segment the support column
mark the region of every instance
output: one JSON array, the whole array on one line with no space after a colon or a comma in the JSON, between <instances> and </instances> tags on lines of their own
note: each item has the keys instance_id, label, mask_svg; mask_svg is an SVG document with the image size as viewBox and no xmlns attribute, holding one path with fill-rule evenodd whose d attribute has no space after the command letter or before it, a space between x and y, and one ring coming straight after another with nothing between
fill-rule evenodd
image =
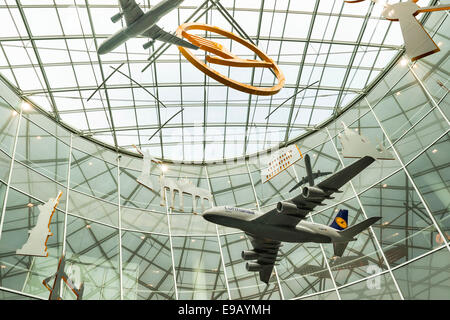
<instances>
[{"instance_id":1,"label":"support column","mask_svg":"<svg viewBox=\"0 0 450 320\"><path fill-rule=\"evenodd\" d=\"M396 288L402 300L404 300L404 298L399 286L394 276L388 261L372 227L370 225L369 230L372 235L379 250L385 262L391 276L394 282ZM365 218L366 219L368 219L368 217L363 206L361 201L351 180L349 183L354 193L355 197L359 204ZM343 167L345 167L345 165L340 154L339 153L331 135L327 127L326 126L326 131L329 137L335 151ZM389 143L392 145L391 141L389 139Z\"/></svg>"},{"instance_id":2,"label":"support column","mask_svg":"<svg viewBox=\"0 0 450 320\"><path fill-rule=\"evenodd\" d=\"M220 237L218 229L218 225L216 223L216 231L219 247L222 263L222 267L224 271L224 274L227 291L229 298L230 301L232 299L229 286L227 275L226 267L224 259ZM204 165L207 180L208 182L208 187L210 192L213 196L214 207L216 204L214 196L212 192L212 190L209 176L206 165L205 167Z\"/></svg>"},{"instance_id":3,"label":"support column","mask_svg":"<svg viewBox=\"0 0 450 320\"><path fill-rule=\"evenodd\" d=\"M69 197L70 187L71 171L72 153L73 139L73 135L71 132L70 136L69 155L68 167L66 191L66 205L64 215L63 235L62 244L62 252L61 256L66 254L66 250L67 228L67 222L69 207ZM62 297L64 293L65 287L63 282L60 283L61 288L60 286L61 297Z\"/></svg>"},{"instance_id":4,"label":"support column","mask_svg":"<svg viewBox=\"0 0 450 320\"><path fill-rule=\"evenodd\" d=\"M122 247L122 231L121 220L122 222L121 213L121 201L120 180L120 163L121 155L117 153L117 175L118 197L118 223L119 245L119 272L120 294L120 300L123 300L123 274Z\"/></svg>"},{"instance_id":5,"label":"support column","mask_svg":"<svg viewBox=\"0 0 450 320\"><path fill-rule=\"evenodd\" d=\"M1 239L6 209L7 200L9 192L12 174L15 160L16 149L17 145L18 138L21 122L23 111L21 107L15 135L13 150L11 158L11 162L10 167L7 184L3 203L2 213L0 221L0 239Z\"/></svg>"},{"instance_id":6,"label":"support column","mask_svg":"<svg viewBox=\"0 0 450 320\"><path fill-rule=\"evenodd\" d=\"M67 227L67 220L69 208L69 199L70 185L71 173L72 153L73 139L73 135L71 132L70 137L69 155L68 168L67 180L66 193L66 205L64 219L63 234L63 238L62 255L65 255L66 251L66 247Z\"/></svg>"},{"instance_id":7,"label":"support column","mask_svg":"<svg viewBox=\"0 0 450 320\"><path fill-rule=\"evenodd\" d=\"M168 198L166 193L166 189L164 188L163 192L164 192L165 199L165 203L167 219L168 226L169 240L171 253L172 269L174 282L175 296L176 300L180 299L179 298L178 296L177 283L176 281L177 277L175 267L174 258L173 247L171 231L170 220L169 209L168 202ZM180 196L182 196L181 193Z\"/></svg>"}]
</instances>

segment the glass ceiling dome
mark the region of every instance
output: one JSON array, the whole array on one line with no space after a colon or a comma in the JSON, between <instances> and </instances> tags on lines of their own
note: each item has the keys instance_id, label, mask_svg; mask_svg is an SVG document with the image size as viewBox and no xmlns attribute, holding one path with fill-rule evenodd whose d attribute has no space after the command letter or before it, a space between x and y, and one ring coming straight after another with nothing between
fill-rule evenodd
<instances>
[{"instance_id":1,"label":"glass ceiling dome","mask_svg":"<svg viewBox=\"0 0 450 320\"><path fill-rule=\"evenodd\" d=\"M365 89L389 66L404 47L399 24L380 18L383 6L370 1L348 4L341 0L327 1L310 0L296 1L255 0L251 1L223 0L219 2L195 0L187 0L177 9L164 16L158 24L167 31L173 32L181 24L187 21L205 23L239 34L241 30L279 65L286 79L284 89L272 96L249 95L227 87L208 77L198 70L183 57L176 46L168 46L158 41L146 51L141 47L149 39L139 38L131 39L110 53L99 57L96 51L101 42L120 28L123 21L115 24L109 19L119 11L118 0L5 0L0 3L0 18L2 25L0 32L0 73L26 97L59 121L86 135L120 149L134 151L133 145L149 151L155 157L164 159L201 162L231 158L251 154L288 141L315 128L365 93ZM223 67L215 69L229 77L247 84L269 87L277 80L268 70ZM214 34L214 41L223 43L234 53L244 58L254 57L230 40L220 39ZM138 1L145 12L160 1ZM268 114L285 101L283 105L267 119ZM429 1L419 1L420 6L428 5ZM294 99L285 100L298 92ZM118 72L112 72L123 63ZM167 122L163 129L158 129Z\"/></svg>"}]
</instances>

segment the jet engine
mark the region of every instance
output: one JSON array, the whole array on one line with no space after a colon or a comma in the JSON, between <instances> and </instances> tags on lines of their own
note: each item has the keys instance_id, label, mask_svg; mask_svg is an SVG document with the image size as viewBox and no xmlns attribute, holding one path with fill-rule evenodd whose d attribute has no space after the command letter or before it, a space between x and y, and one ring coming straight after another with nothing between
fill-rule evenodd
<instances>
[{"instance_id":1,"label":"jet engine","mask_svg":"<svg viewBox=\"0 0 450 320\"><path fill-rule=\"evenodd\" d=\"M155 42L155 40L152 40L148 42L143 45L143 48L146 49L147 49L152 46Z\"/></svg>"},{"instance_id":2,"label":"jet engine","mask_svg":"<svg viewBox=\"0 0 450 320\"><path fill-rule=\"evenodd\" d=\"M120 12L111 17L111 21L114 23L117 23L122 18L123 14L124 13Z\"/></svg>"},{"instance_id":3,"label":"jet engine","mask_svg":"<svg viewBox=\"0 0 450 320\"><path fill-rule=\"evenodd\" d=\"M248 262L247 264L246 262L246 270L249 271L255 272L260 271L263 269L263 265L261 265L257 263Z\"/></svg>"},{"instance_id":4,"label":"jet engine","mask_svg":"<svg viewBox=\"0 0 450 320\"><path fill-rule=\"evenodd\" d=\"M241 255L244 260L257 260L259 257L258 253L257 253L254 251L242 251Z\"/></svg>"},{"instance_id":5,"label":"jet engine","mask_svg":"<svg viewBox=\"0 0 450 320\"><path fill-rule=\"evenodd\" d=\"M288 202L284 201L280 201L279 203L278 201L276 208L278 212L278 213L285 214L290 214L295 215L299 213L299 210L295 204Z\"/></svg>"},{"instance_id":6,"label":"jet engine","mask_svg":"<svg viewBox=\"0 0 450 320\"><path fill-rule=\"evenodd\" d=\"M327 198L327 196L325 192L321 189L316 187L306 186L302 189L302 195L307 199L320 199Z\"/></svg>"}]
</instances>

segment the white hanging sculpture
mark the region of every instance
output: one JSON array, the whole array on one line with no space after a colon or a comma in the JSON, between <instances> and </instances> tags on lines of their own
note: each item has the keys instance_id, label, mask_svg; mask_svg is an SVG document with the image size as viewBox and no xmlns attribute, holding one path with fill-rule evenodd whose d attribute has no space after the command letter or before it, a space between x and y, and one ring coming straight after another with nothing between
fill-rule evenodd
<instances>
[{"instance_id":1,"label":"white hanging sculpture","mask_svg":"<svg viewBox=\"0 0 450 320\"><path fill-rule=\"evenodd\" d=\"M415 3L419 0L411 0L404 2L400 2L392 4L388 4L383 0L372 0L372 2L384 5L384 9L381 14L383 18L393 21L399 21L406 49L406 54L410 57L411 61L414 61L440 51L439 47L433 40L421 24L415 17L420 13L446 10L450 10L450 5L446 4L424 7L420 7ZM355 3L365 1L363 0L347 0L346 3Z\"/></svg>"},{"instance_id":2,"label":"white hanging sculpture","mask_svg":"<svg viewBox=\"0 0 450 320\"><path fill-rule=\"evenodd\" d=\"M42 205L37 206L40 212L35 227L29 231L29 237L27 241L21 249L16 250L16 254L20 255L24 255L46 257L48 256L47 247L47 243L48 237L53 235L50 229L50 225L52 217L55 211L63 192L60 191L56 199L51 198L49 201Z\"/></svg>"},{"instance_id":3,"label":"white hanging sculpture","mask_svg":"<svg viewBox=\"0 0 450 320\"><path fill-rule=\"evenodd\" d=\"M379 160L393 160L395 159L390 152L385 149L380 143L378 146L374 147L368 139L352 130L347 127L343 121L344 132L339 134L338 137L341 143L342 147L342 154L344 158L359 158L363 157L367 155Z\"/></svg>"},{"instance_id":4,"label":"white hanging sculpture","mask_svg":"<svg viewBox=\"0 0 450 320\"><path fill-rule=\"evenodd\" d=\"M386 4L382 14L385 19L393 21L399 21L406 48L407 55L414 61L421 58L440 51L440 49L425 30L419 21L414 17L422 12L426 12L444 10L450 10L450 5L443 5L427 7L420 7L415 3L419 0L411 0L406 2L401 2L390 5L391 4Z\"/></svg>"},{"instance_id":5,"label":"white hanging sculpture","mask_svg":"<svg viewBox=\"0 0 450 320\"><path fill-rule=\"evenodd\" d=\"M300 150L296 144L292 144L280 149L274 153L271 157L267 167L261 170L261 180L263 184L268 181L280 173L285 170L299 160L303 158L302 154L301 154Z\"/></svg>"},{"instance_id":6,"label":"white hanging sculpture","mask_svg":"<svg viewBox=\"0 0 450 320\"><path fill-rule=\"evenodd\" d=\"M144 153L137 146L133 145L140 154L143 155L143 163L142 167L141 172L136 181L142 185L150 189L154 190L153 182L152 182L150 173L152 165L152 161L153 162L157 164L161 164L162 162L158 160L157 160L151 156L148 150Z\"/></svg>"},{"instance_id":7,"label":"white hanging sculpture","mask_svg":"<svg viewBox=\"0 0 450 320\"><path fill-rule=\"evenodd\" d=\"M208 200L211 207L212 203L212 195L209 190L201 188L196 186L190 181L186 179L175 180L175 179L168 178L161 174L160 179L160 183L161 189L160 193L161 201L160 205L165 206L166 199L165 194L165 190L168 189L170 193L170 200L168 203L171 209L175 209L174 204L174 192L177 191L179 195L179 203L180 211L184 211L184 207L183 194L190 194L192 197L192 207L194 213L198 213L196 203L197 198L200 198L201 203L201 207L202 213L205 208L204 204L204 200Z\"/></svg>"}]
</instances>

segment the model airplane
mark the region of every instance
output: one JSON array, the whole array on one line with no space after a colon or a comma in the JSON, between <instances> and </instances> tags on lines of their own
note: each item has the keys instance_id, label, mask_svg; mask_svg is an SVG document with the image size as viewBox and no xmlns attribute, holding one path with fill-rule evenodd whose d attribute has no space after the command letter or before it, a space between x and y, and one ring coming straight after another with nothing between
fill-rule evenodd
<instances>
[{"instance_id":1,"label":"model airplane","mask_svg":"<svg viewBox=\"0 0 450 320\"><path fill-rule=\"evenodd\" d=\"M415 3L419 0L411 0L404 2L399 2L391 5L387 3L381 15L386 19L393 21L399 21L405 45L407 55L414 61L440 51L439 47L433 40L421 24L415 17L420 13L446 10L450 10L450 4L444 4L426 7L420 7Z\"/></svg>"},{"instance_id":2,"label":"model airplane","mask_svg":"<svg viewBox=\"0 0 450 320\"><path fill-rule=\"evenodd\" d=\"M340 188L376 160L370 156L365 156L339 171L316 185L310 171L308 181L312 181L312 185L303 187L301 194L289 200L278 202L275 208L263 214L256 211L226 206L214 207L203 212L202 217L208 221L228 227L240 229L246 233L249 237L253 247L252 251L242 251L243 260L257 260L253 262L248 262L245 268L249 271L259 272L260 280L268 284L275 263L277 260L278 252L282 241L296 243L310 242L319 243L333 243L335 256L341 257L349 241L355 241L354 237L380 219L380 217L372 217L354 226L348 227L348 211L340 211L330 226L304 221L308 213L327 199L333 199L332 194L338 192Z\"/></svg>"},{"instance_id":3,"label":"model airplane","mask_svg":"<svg viewBox=\"0 0 450 320\"><path fill-rule=\"evenodd\" d=\"M319 177L331 174L333 172L321 172L320 170L316 171L318 172L312 173L312 169L310 161L310 157L307 153L305 156L305 167L307 172L307 176L302 178L293 188L291 188L289 192L291 192L307 182L309 182L309 186L313 186L314 182L309 178L315 179Z\"/></svg>"},{"instance_id":4,"label":"model airplane","mask_svg":"<svg viewBox=\"0 0 450 320\"><path fill-rule=\"evenodd\" d=\"M126 26L103 42L98 49L98 54L102 55L110 52L131 38L141 35L153 39L143 45L144 50L148 48L157 40L176 45L186 47L192 49L198 49L198 47L172 34L165 31L155 24L166 14L179 6L185 0L164 0L160 2L145 14L134 0L119 0L122 11L112 17L111 20L115 23L119 21L123 16L125 18Z\"/></svg>"}]
</instances>

